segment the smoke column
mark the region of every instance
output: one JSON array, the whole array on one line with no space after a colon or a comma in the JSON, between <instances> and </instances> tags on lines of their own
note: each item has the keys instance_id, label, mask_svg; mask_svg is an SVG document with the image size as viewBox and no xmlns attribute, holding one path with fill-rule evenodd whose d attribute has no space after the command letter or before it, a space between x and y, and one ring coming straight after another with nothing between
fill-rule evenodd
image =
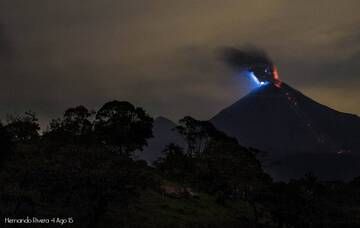
<instances>
[{"instance_id":1,"label":"smoke column","mask_svg":"<svg viewBox=\"0 0 360 228\"><path fill-rule=\"evenodd\" d=\"M238 72L242 72L247 71L249 72L251 77L256 77L256 78L260 85L271 82L277 86L281 85L277 69L274 65L272 61L266 53L265 51L252 47L242 49L232 48L224 48L222 52L222 60L229 66L233 69Z\"/></svg>"}]
</instances>

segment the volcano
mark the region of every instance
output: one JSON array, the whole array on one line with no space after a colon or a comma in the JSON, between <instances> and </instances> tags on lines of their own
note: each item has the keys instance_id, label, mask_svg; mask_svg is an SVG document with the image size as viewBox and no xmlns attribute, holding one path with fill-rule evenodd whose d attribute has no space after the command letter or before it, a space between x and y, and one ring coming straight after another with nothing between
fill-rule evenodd
<instances>
[{"instance_id":1,"label":"volcano","mask_svg":"<svg viewBox=\"0 0 360 228\"><path fill-rule=\"evenodd\" d=\"M316 102L284 83L280 86L270 83L259 87L229 107L224 109L210 120L216 127L229 135L237 138L240 144L267 152L266 157L262 158L265 169L276 179L283 180L300 177L309 172L313 173L321 179L342 180L347 180L360 175L360 118L355 115L339 112Z\"/></svg>"}]
</instances>

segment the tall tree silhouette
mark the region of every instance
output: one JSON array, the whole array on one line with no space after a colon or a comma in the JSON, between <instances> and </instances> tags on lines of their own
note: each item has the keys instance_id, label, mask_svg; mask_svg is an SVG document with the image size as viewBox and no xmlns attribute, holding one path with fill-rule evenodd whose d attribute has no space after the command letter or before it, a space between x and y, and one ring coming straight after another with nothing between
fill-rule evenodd
<instances>
[{"instance_id":1,"label":"tall tree silhouette","mask_svg":"<svg viewBox=\"0 0 360 228\"><path fill-rule=\"evenodd\" d=\"M236 139L228 136L224 133L218 130L208 121L200 121L188 116L180 120L180 125L176 128L184 137L187 143L187 151L186 155L192 159L189 163L192 166L187 166L188 170L184 170L185 175L191 178L192 184L204 191L218 195L219 202L224 203L226 198L237 196L241 197L250 202L253 198L249 193L263 188L271 182L271 178L264 172L259 161L256 158L255 154L250 150L239 145ZM165 158L160 160L160 168L169 167L174 159L181 157L178 152L167 153ZM173 171L168 168L168 172ZM177 163L182 164L179 160Z\"/></svg>"},{"instance_id":2,"label":"tall tree silhouette","mask_svg":"<svg viewBox=\"0 0 360 228\"><path fill-rule=\"evenodd\" d=\"M48 136L54 137L58 140L67 142L82 143L90 143L90 139L92 132L93 122L92 124L91 119L92 113L85 107L81 105L76 107L67 109L64 114L62 118L52 120L50 123L49 130L46 134Z\"/></svg>"},{"instance_id":3,"label":"tall tree silhouette","mask_svg":"<svg viewBox=\"0 0 360 228\"><path fill-rule=\"evenodd\" d=\"M191 157L189 157L189 155L184 152L183 148L182 148L175 144L171 143L171 144L167 145L163 151L162 152L164 156L164 157L159 158L154 164L167 178L172 179L179 182L184 183L187 178L189 171L191 171L192 161Z\"/></svg>"},{"instance_id":4,"label":"tall tree silhouette","mask_svg":"<svg viewBox=\"0 0 360 228\"><path fill-rule=\"evenodd\" d=\"M31 141L39 138L39 134L40 126L38 122L38 120L34 112L25 112L25 114L24 115L16 116L9 116L8 124L6 126L6 130L8 131L12 138L13 142L17 143L19 142L24 143L31 142Z\"/></svg>"},{"instance_id":5,"label":"tall tree silhouette","mask_svg":"<svg viewBox=\"0 0 360 228\"><path fill-rule=\"evenodd\" d=\"M189 116L187 116L179 121L180 125L176 128L178 131L184 138L187 143L187 153L191 156L201 155L206 148L207 145L209 145L210 141L214 139L226 138L227 136L223 133L217 130L210 122L197 120Z\"/></svg>"},{"instance_id":6,"label":"tall tree silhouette","mask_svg":"<svg viewBox=\"0 0 360 228\"><path fill-rule=\"evenodd\" d=\"M119 153L130 154L136 150L142 150L145 145L147 145L147 139L153 136L152 134L153 120L142 108L134 107L131 103L122 101L112 101L103 105L96 114L95 125L95 132L100 141L106 145L114 147Z\"/></svg>"}]
</instances>

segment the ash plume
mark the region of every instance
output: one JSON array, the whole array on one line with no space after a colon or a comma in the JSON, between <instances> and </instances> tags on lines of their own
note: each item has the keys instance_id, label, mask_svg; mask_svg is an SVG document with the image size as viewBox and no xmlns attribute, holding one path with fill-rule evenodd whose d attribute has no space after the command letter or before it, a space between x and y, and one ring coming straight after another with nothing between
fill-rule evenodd
<instances>
[{"instance_id":1,"label":"ash plume","mask_svg":"<svg viewBox=\"0 0 360 228\"><path fill-rule=\"evenodd\" d=\"M265 51L254 47L248 47L243 49L233 48L224 48L221 56L223 61L229 66L236 71L242 72L245 71L252 72L253 77L255 77L258 84L262 85L268 82L271 82L280 87L280 82L277 70L272 61Z\"/></svg>"},{"instance_id":2,"label":"ash plume","mask_svg":"<svg viewBox=\"0 0 360 228\"><path fill-rule=\"evenodd\" d=\"M236 70L246 69L251 68L256 65L264 65L270 66L273 64L271 60L266 53L266 52L260 49L253 47L249 47L242 49L241 49L229 47L223 49L222 54L222 59L227 65Z\"/></svg>"}]
</instances>

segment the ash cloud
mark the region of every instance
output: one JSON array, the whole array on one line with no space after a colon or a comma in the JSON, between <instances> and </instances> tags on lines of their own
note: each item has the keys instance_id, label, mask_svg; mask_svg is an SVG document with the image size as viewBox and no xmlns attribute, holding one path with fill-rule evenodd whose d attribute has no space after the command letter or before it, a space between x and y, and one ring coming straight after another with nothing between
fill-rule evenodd
<instances>
[{"instance_id":1,"label":"ash cloud","mask_svg":"<svg viewBox=\"0 0 360 228\"><path fill-rule=\"evenodd\" d=\"M272 60L269 57L266 52L260 49L252 47L248 47L244 49L229 48L225 48L223 52L223 59L225 63L236 71L241 71L239 72L247 71L251 72L255 75L258 80L258 83L272 82L276 83L280 82L276 68L273 64Z\"/></svg>"},{"instance_id":2,"label":"ash cloud","mask_svg":"<svg viewBox=\"0 0 360 228\"><path fill-rule=\"evenodd\" d=\"M269 66L273 65L272 61L264 50L254 47L246 47L242 49L230 47L227 47L222 50L221 58L227 65L236 70L243 70L251 68L255 65L260 65Z\"/></svg>"}]
</instances>

